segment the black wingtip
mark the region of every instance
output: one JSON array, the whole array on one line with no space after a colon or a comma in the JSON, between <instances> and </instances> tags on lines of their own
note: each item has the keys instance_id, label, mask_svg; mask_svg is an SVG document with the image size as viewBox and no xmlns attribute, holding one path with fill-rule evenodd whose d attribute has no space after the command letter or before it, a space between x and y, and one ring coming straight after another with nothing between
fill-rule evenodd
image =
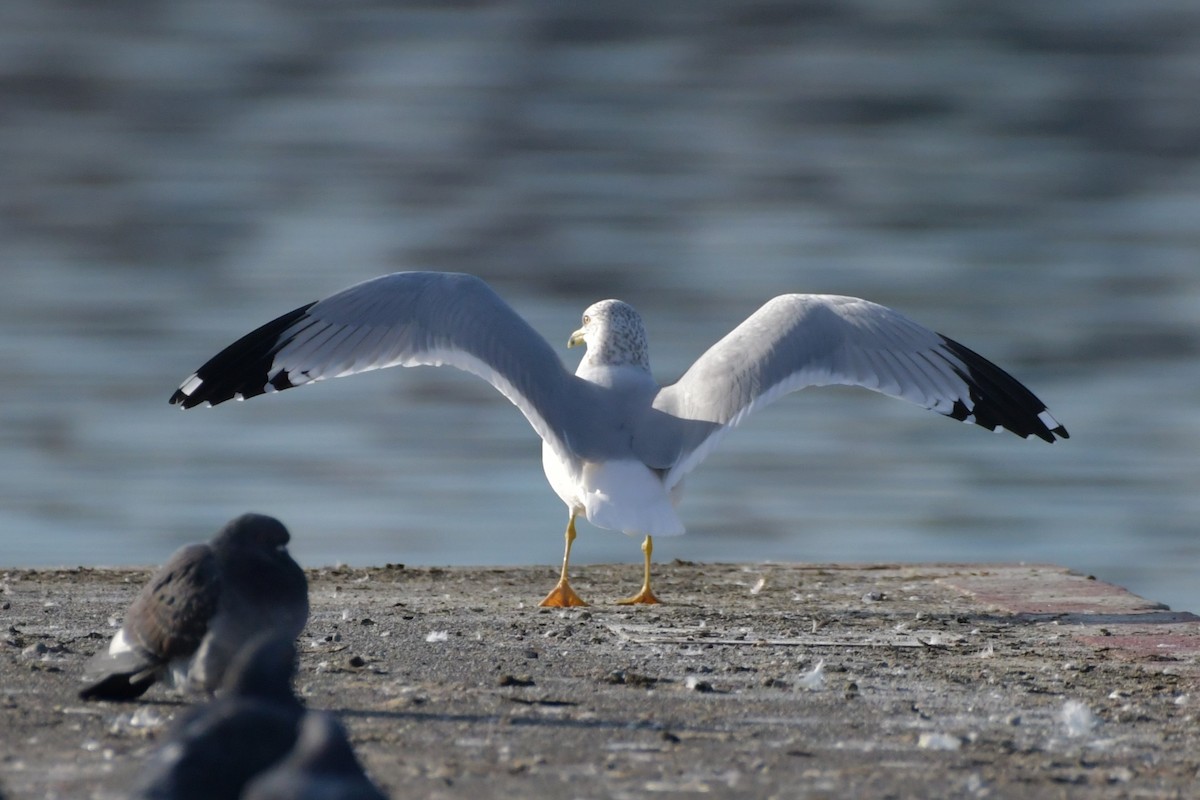
<instances>
[{"instance_id":1,"label":"black wingtip","mask_svg":"<svg viewBox=\"0 0 1200 800\"><path fill-rule=\"evenodd\" d=\"M1051 443L1061 439L1065 440L1071 438L1065 427L1054 420L1056 426L1052 427L1047 426L1049 435L1040 437ZM1044 410L1042 413L1049 417L1049 412ZM1053 416L1049 418L1053 421Z\"/></svg>"},{"instance_id":2,"label":"black wingtip","mask_svg":"<svg viewBox=\"0 0 1200 800\"><path fill-rule=\"evenodd\" d=\"M1022 438L1033 436L1052 444L1058 439L1069 439L1069 433L1049 412L1046 405L1018 380L982 356L956 341L943 337L944 347L963 363L965 369L954 368L968 386L970 405L963 401L956 401L949 416L962 421L968 421L993 431L1000 427Z\"/></svg>"},{"instance_id":3,"label":"black wingtip","mask_svg":"<svg viewBox=\"0 0 1200 800\"><path fill-rule=\"evenodd\" d=\"M271 390L279 391L293 386L285 373L270 374L275 354L281 345L281 337L315 305L315 301L279 317L243 336L210 359L182 384L170 397L169 403L188 409L207 403L214 406L236 397L247 398L259 395Z\"/></svg>"},{"instance_id":4,"label":"black wingtip","mask_svg":"<svg viewBox=\"0 0 1200 800\"><path fill-rule=\"evenodd\" d=\"M174 405L181 405L184 409L191 407L188 402L190 397L183 391L182 384L181 387L174 392L169 399L169 404ZM187 381L185 381L184 385L186 385ZM187 380L190 381L191 377Z\"/></svg>"}]
</instances>

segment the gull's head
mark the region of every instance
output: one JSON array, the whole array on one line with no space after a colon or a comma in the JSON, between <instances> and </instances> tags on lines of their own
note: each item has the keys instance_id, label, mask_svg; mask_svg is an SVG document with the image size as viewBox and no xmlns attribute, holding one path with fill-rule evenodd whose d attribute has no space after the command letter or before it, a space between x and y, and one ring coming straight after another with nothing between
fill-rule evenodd
<instances>
[{"instance_id":1,"label":"gull's head","mask_svg":"<svg viewBox=\"0 0 1200 800\"><path fill-rule=\"evenodd\" d=\"M633 365L649 369L647 340L643 321L635 308L621 301L609 299L597 302L585 310L582 319L582 327L572 333L567 346L587 345L585 360L595 365L617 366L622 365Z\"/></svg>"}]
</instances>

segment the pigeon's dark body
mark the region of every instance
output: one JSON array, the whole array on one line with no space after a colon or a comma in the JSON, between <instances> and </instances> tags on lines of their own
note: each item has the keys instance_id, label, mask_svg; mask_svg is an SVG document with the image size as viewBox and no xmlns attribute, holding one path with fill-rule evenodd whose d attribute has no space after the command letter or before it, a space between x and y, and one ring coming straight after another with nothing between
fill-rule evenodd
<instances>
[{"instance_id":1,"label":"pigeon's dark body","mask_svg":"<svg viewBox=\"0 0 1200 800\"><path fill-rule=\"evenodd\" d=\"M309 712L303 721L295 748L289 756L251 783L243 796L243 800L386 800L386 796L368 779L355 755L344 729L333 715L327 713Z\"/></svg>"},{"instance_id":2,"label":"pigeon's dark body","mask_svg":"<svg viewBox=\"0 0 1200 800\"><path fill-rule=\"evenodd\" d=\"M291 638L265 635L251 641L232 663L216 699L189 712L177 725L165 745L151 757L136 786L133 797L148 800L238 800L249 781L283 759L294 746L305 710L291 689L297 655Z\"/></svg>"},{"instance_id":3,"label":"pigeon's dark body","mask_svg":"<svg viewBox=\"0 0 1200 800\"><path fill-rule=\"evenodd\" d=\"M271 632L294 640L306 624L308 613L307 582L303 572L285 549L290 537L282 523L265 515L245 514L227 524L209 543L188 545L176 552L139 593L127 611L123 625L107 647L92 658L84 673L88 684L79 694L84 699L131 700L140 696L160 679L178 688L211 692L219 685L232 658L245 643L260 633Z\"/></svg>"}]
</instances>

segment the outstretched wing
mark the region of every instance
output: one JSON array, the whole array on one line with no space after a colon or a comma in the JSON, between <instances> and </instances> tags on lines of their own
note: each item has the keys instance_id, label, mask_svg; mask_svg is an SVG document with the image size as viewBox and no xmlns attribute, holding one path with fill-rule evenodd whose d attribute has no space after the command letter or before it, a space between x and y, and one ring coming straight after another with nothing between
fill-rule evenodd
<instances>
[{"instance_id":1,"label":"outstretched wing","mask_svg":"<svg viewBox=\"0 0 1200 800\"><path fill-rule=\"evenodd\" d=\"M230 399L243 399L316 381L394 366L449 365L472 373L488 381L518 407L543 439L571 447L571 412L587 395L547 342L482 280L467 274L404 271L369 280L284 315L239 339L200 367L172 396L169 402L189 408L206 403L215 405Z\"/></svg>"},{"instance_id":2,"label":"outstretched wing","mask_svg":"<svg viewBox=\"0 0 1200 800\"><path fill-rule=\"evenodd\" d=\"M702 355L675 384L662 388L653 403L652 423L641 428L635 448L649 464L669 470L665 483L671 488L706 456L720 435L745 417L786 394L812 385L858 385L991 430L1004 428L1024 438L1034 435L1048 442L1069 436L1036 396L1009 374L964 346L918 324L892 309L860 299L840 296L792 294L774 298Z\"/></svg>"}]
</instances>

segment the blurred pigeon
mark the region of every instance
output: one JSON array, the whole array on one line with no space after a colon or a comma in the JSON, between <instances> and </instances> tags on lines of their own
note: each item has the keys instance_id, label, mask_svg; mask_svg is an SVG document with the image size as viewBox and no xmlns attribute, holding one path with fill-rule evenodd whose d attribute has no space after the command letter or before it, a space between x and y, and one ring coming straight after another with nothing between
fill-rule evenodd
<instances>
[{"instance_id":1,"label":"blurred pigeon","mask_svg":"<svg viewBox=\"0 0 1200 800\"><path fill-rule=\"evenodd\" d=\"M263 634L246 645L230 665L217 697L207 704L193 708L181 720L164 746L152 756L139 780L132 797L151 800L237 800L248 782L285 757L295 744L305 709L292 691L291 682L295 672L296 652L291 638Z\"/></svg>"},{"instance_id":2,"label":"blurred pigeon","mask_svg":"<svg viewBox=\"0 0 1200 800\"><path fill-rule=\"evenodd\" d=\"M142 589L129 608L123 624L106 649L96 654L86 666L84 679L90 684L79 693L83 699L131 700L141 696L155 681L162 680L174 688L211 692L219 685L230 660L246 642L260 632L275 632L294 641L306 623L309 611L305 574L287 552L289 532L276 518L258 514L244 514L225 525L208 544L192 544L179 549Z\"/></svg>"},{"instance_id":3,"label":"blurred pigeon","mask_svg":"<svg viewBox=\"0 0 1200 800\"><path fill-rule=\"evenodd\" d=\"M344 728L332 713L310 712L304 718L294 750L283 760L249 784L242 800L387 800L385 796L366 776L352 749Z\"/></svg>"}]
</instances>

